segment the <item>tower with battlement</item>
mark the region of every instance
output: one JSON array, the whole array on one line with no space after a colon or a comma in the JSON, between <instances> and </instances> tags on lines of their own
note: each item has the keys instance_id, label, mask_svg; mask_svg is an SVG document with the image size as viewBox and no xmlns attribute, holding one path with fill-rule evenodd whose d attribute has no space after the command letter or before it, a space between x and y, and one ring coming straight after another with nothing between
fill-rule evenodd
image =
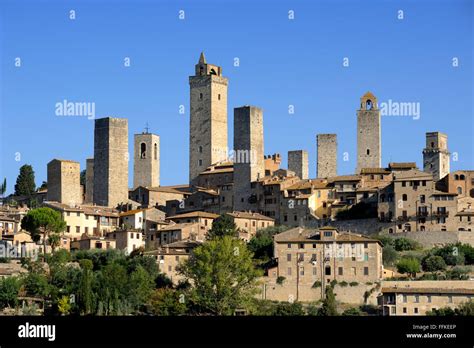
<instances>
[{"instance_id":1,"label":"tower with battlement","mask_svg":"<svg viewBox=\"0 0 474 348\"><path fill-rule=\"evenodd\" d=\"M439 132L426 132L426 146L423 152L423 165L424 171L433 175L434 180L439 180L449 174L450 168L450 154L448 150L447 144L448 138L446 134Z\"/></svg>"}]
</instances>

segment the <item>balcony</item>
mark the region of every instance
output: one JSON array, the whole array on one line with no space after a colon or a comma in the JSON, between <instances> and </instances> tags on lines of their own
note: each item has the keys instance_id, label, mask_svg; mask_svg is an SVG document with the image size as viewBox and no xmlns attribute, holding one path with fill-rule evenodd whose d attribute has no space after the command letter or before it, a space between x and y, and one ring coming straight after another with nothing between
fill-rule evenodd
<instances>
[{"instance_id":1,"label":"balcony","mask_svg":"<svg viewBox=\"0 0 474 348\"><path fill-rule=\"evenodd\" d=\"M398 216L397 219L399 221L409 221L409 217L407 216Z\"/></svg>"},{"instance_id":2,"label":"balcony","mask_svg":"<svg viewBox=\"0 0 474 348\"><path fill-rule=\"evenodd\" d=\"M447 211L435 211L437 212L433 212L433 216L436 217L447 217L449 216L449 212Z\"/></svg>"},{"instance_id":3,"label":"balcony","mask_svg":"<svg viewBox=\"0 0 474 348\"><path fill-rule=\"evenodd\" d=\"M418 211L417 213L417 217L427 217L429 215L428 211Z\"/></svg>"}]
</instances>

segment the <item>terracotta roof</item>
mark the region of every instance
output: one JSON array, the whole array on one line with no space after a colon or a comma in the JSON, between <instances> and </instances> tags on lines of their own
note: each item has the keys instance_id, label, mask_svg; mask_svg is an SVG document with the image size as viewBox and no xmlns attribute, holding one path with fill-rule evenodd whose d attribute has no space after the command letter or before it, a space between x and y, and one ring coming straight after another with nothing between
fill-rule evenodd
<instances>
[{"instance_id":1,"label":"terracotta roof","mask_svg":"<svg viewBox=\"0 0 474 348\"><path fill-rule=\"evenodd\" d=\"M447 192L435 190L432 194L432 196L437 195L443 195L452 196L456 196L459 194L451 192Z\"/></svg>"},{"instance_id":2,"label":"terracotta roof","mask_svg":"<svg viewBox=\"0 0 474 348\"><path fill-rule=\"evenodd\" d=\"M182 194L186 195L187 194L191 194L189 185L177 185L173 186L168 186L148 187L142 187L144 188L150 190L148 191L158 192L169 193Z\"/></svg>"},{"instance_id":3,"label":"terracotta roof","mask_svg":"<svg viewBox=\"0 0 474 348\"><path fill-rule=\"evenodd\" d=\"M274 236L274 241L278 243L298 242L317 243L333 243L332 239L325 240L323 239L317 239L318 231L333 230L337 230L333 227L328 226L317 229L306 229L301 227L297 227L286 231L281 233ZM379 240L373 239L359 234L349 233L343 232L345 233L337 233L336 235L335 242L369 242L382 244Z\"/></svg>"},{"instance_id":4,"label":"terracotta roof","mask_svg":"<svg viewBox=\"0 0 474 348\"><path fill-rule=\"evenodd\" d=\"M474 294L474 289L458 288L429 288L417 287L419 288L413 287L387 287L381 289L381 293L409 293L422 294L426 293L437 294Z\"/></svg>"},{"instance_id":5,"label":"terracotta roof","mask_svg":"<svg viewBox=\"0 0 474 348\"><path fill-rule=\"evenodd\" d=\"M67 204L56 202L48 201L43 203L46 206L50 207L54 209L55 208L61 211L70 212L83 212L84 214L91 215L101 216L118 217L119 215L119 211L113 208L102 206L80 205L74 206L74 207Z\"/></svg>"},{"instance_id":6,"label":"terracotta roof","mask_svg":"<svg viewBox=\"0 0 474 348\"><path fill-rule=\"evenodd\" d=\"M274 219L258 213L244 212L240 212L233 211L235 212L229 213L226 214L235 218L253 219L260 220L274 221Z\"/></svg>"},{"instance_id":7,"label":"terracotta roof","mask_svg":"<svg viewBox=\"0 0 474 348\"><path fill-rule=\"evenodd\" d=\"M421 171L417 169L409 169L409 170L401 172L397 172L394 176L394 181L400 181L412 179L419 180L423 179L426 180L432 180L433 178L431 174Z\"/></svg>"},{"instance_id":8,"label":"terracotta roof","mask_svg":"<svg viewBox=\"0 0 474 348\"><path fill-rule=\"evenodd\" d=\"M390 174L391 172L383 168L362 168L361 170L361 174Z\"/></svg>"},{"instance_id":9,"label":"terracotta roof","mask_svg":"<svg viewBox=\"0 0 474 348\"><path fill-rule=\"evenodd\" d=\"M416 164L416 162L390 162L389 165L389 169L413 169L417 167Z\"/></svg>"},{"instance_id":10,"label":"terracotta roof","mask_svg":"<svg viewBox=\"0 0 474 348\"><path fill-rule=\"evenodd\" d=\"M154 232L161 233L163 230L163 232L168 231L180 230L184 228L194 226L198 227L198 223L177 223L179 224L174 224L157 230Z\"/></svg>"},{"instance_id":11,"label":"terracotta roof","mask_svg":"<svg viewBox=\"0 0 474 348\"><path fill-rule=\"evenodd\" d=\"M289 190L293 190L312 189L321 189L328 188L328 184L326 180L316 179L306 179L298 182L285 189Z\"/></svg>"},{"instance_id":12,"label":"terracotta roof","mask_svg":"<svg viewBox=\"0 0 474 348\"><path fill-rule=\"evenodd\" d=\"M166 218L169 219L173 219L190 218L197 217L210 218L214 219L218 217L219 217L219 215L211 213L200 211L195 211L193 212L179 214L172 216Z\"/></svg>"},{"instance_id":13,"label":"terracotta roof","mask_svg":"<svg viewBox=\"0 0 474 348\"><path fill-rule=\"evenodd\" d=\"M138 213L146 211L148 209L136 209L132 210L125 212L120 213L121 218L123 216L127 216L134 215Z\"/></svg>"},{"instance_id":14,"label":"terracotta roof","mask_svg":"<svg viewBox=\"0 0 474 348\"><path fill-rule=\"evenodd\" d=\"M344 181L359 181L361 180L361 176L359 175L343 175L341 176L337 176L328 178L328 182L335 183L333 182Z\"/></svg>"}]
</instances>

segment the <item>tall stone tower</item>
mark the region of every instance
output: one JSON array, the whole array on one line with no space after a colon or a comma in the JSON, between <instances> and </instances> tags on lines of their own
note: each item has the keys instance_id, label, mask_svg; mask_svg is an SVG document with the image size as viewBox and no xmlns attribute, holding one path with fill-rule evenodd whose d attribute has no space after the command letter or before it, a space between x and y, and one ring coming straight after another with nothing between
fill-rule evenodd
<instances>
[{"instance_id":1,"label":"tall stone tower","mask_svg":"<svg viewBox=\"0 0 474 348\"><path fill-rule=\"evenodd\" d=\"M54 159L47 164L47 183L48 185L47 200L67 204L71 206L82 204L82 198L80 184L80 164L74 161Z\"/></svg>"},{"instance_id":2,"label":"tall stone tower","mask_svg":"<svg viewBox=\"0 0 474 348\"><path fill-rule=\"evenodd\" d=\"M426 146L423 152L423 163L424 171L433 175L434 180L439 180L449 174L450 168L450 153L448 152L447 143L448 138L446 134L439 132L426 132Z\"/></svg>"},{"instance_id":3,"label":"tall stone tower","mask_svg":"<svg viewBox=\"0 0 474 348\"><path fill-rule=\"evenodd\" d=\"M288 170L293 171L301 179L308 179L309 176L308 171L309 171L308 164L308 152L305 150L297 150L293 151L288 151Z\"/></svg>"},{"instance_id":4,"label":"tall stone tower","mask_svg":"<svg viewBox=\"0 0 474 348\"><path fill-rule=\"evenodd\" d=\"M199 174L212 164L222 161L227 159L228 136L227 123L227 95L228 79L222 76L222 68L218 66L207 64L203 53L202 52L199 61L195 68L195 75L189 77L190 89L190 151L189 173L190 183L193 183Z\"/></svg>"},{"instance_id":5,"label":"tall stone tower","mask_svg":"<svg viewBox=\"0 0 474 348\"><path fill-rule=\"evenodd\" d=\"M263 113L262 109L252 106L242 106L234 109L234 187L234 210L240 211L247 210L255 210L257 201L253 196L253 192L251 183L264 177L265 173L264 158L263 117Z\"/></svg>"},{"instance_id":6,"label":"tall stone tower","mask_svg":"<svg viewBox=\"0 0 474 348\"><path fill-rule=\"evenodd\" d=\"M139 186L150 187L156 187L160 185L160 139L158 135L146 132L141 134L135 134L134 139L134 188Z\"/></svg>"},{"instance_id":7,"label":"tall stone tower","mask_svg":"<svg viewBox=\"0 0 474 348\"><path fill-rule=\"evenodd\" d=\"M115 207L119 204L128 200L128 163L129 159L128 146L128 120L121 118L114 118L108 117L95 120L94 141L94 183L93 200L94 204L104 206Z\"/></svg>"},{"instance_id":8,"label":"tall stone tower","mask_svg":"<svg viewBox=\"0 0 474 348\"><path fill-rule=\"evenodd\" d=\"M316 138L317 144L317 178L325 178L337 176L337 134L317 134Z\"/></svg>"},{"instance_id":9,"label":"tall stone tower","mask_svg":"<svg viewBox=\"0 0 474 348\"><path fill-rule=\"evenodd\" d=\"M94 158L90 158L86 160L86 184L85 199L85 203L93 203L93 199L94 171Z\"/></svg>"},{"instance_id":10,"label":"tall stone tower","mask_svg":"<svg viewBox=\"0 0 474 348\"><path fill-rule=\"evenodd\" d=\"M357 166L356 173L360 173L361 168L381 168L381 116L378 107L377 99L371 92L367 92L364 96L361 97L361 103L360 108L357 112Z\"/></svg>"}]
</instances>

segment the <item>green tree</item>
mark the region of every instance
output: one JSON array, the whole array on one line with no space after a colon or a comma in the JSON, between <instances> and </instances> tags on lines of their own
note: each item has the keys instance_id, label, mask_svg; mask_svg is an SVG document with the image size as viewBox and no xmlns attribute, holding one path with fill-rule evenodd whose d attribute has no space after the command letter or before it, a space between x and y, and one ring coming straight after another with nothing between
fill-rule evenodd
<instances>
[{"instance_id":1,"label":"green tree","mask_svg":"<svg viewBox=\"0 0 474 348\"><path fill-rule=\"evenodd\" d=\"M318 315L323 316L336 316L338 315L335 295L331 286L328 286L325 291L325 298L322 302L322 305L318 312Z\"/></svg>"},{"instance_id":2,"label":"green tree","mask_svg":"<svg viewBox=\"0 0 474 348\"><path fill-rule=\"evenodd\" d=\"M71 306L69 297L67 296L62 296L58 302L58 308L59 312L63 315L67 315L69 314L71 310Z\"/></svg>"},{"instance_id":3,"label":"green tree","mask_svg":"<svg viewBox=\"0 0 474 348\"><path fill-rule=\"evenodd\" d=\"M77 300L79 309L82 314L90 314L94 311L93 304L93 288L92 290L94 275L92 269L93 265L91 260L84 259L80 261L80 264L82 271L79 283Z\"/></svg>"},{"instance_id":4,"label":"green tree","mask_svg":"<svg viewBox=\"0 0 474 348\"><path fill-rule=\"evenodd\" d=\"M131 273L129 282L130 288L128 298L133 308L138 308L146 303L150 296L154 287L154 280L150 274L141 266L139 266Z\"/></svg>"},{"instance_id":5,"label":"green tree","mask_svg":"<svg viewBox=\"0 0 474 348\"><path fill-rule=\"evenodd\" d=\"M31 236L34 241L39 241L42 232L43 235L43 247L44 257L46 257L46 241L51 234L57 234L61 232L66 228L66 224L59 212L47 207L43 207L31 210L30 210L22 220L21 225L22 229L30 232Z\"/></svg>"},{"instance_id":6,"label":"green tree","mask_svg":"<svg viewBox=\"0 0 474 348\"><path fill-rule=\"evenodd\" d=\"M3 198L3 197L6 192L7 186L7 182L5 177L3 183L0 184L0 194L2 198Z\"/></svg>"},{"instance_id":7,"label":"green tree","mask_svg":"<svg viewBox=\"0 0 474 348\"><path fill-rule=\"evenodd\" d=\"M0 308L2 309L6 307L15 307L18 303L18 294L20 289L21 283L20 279L17 277L7 277L0 280Z\"/></svg>"},{"instance_id":8,"label":"green tree","mask_svg":"<svg viewBox=\"0 0 474 348\"><path fill-rule=\"evenodd\" d=\"M396 262L398 259L399 255L397 251L390 245L388 245L383 247L382 252L382 258L384 266L393 266Z\"/></svg>"},{"instance_id":9,"label":"green tree","mask_svg":"<svg viewBox=\"0 0 474 348\"><path fill-rule=\"evenodd\" d=\"M235 309L249 306L249 300L256 294L256 279L261 273L255 269L252 260L252 255L243 242L229 236L225 236L208 241L194 249L192 257L182 264L179 270L192 284L191 293L193 301L201 311L218 315L232 315Z\"/></svg>"},{"instance_id":10,"label":"green tree","mask_svg":"<svg viewBox=\"0 0 474 348\"><path fill-rule=\"evenodd\" d=\"M407 274L413 277L416 277L416 273L420 272L420 263L417 259L413 258L402 258L396 265L398 273Z\"/></svg>"},{"instance_id":11,"label":"green tree","mask_svg":"<svg viewBox=\"0 0 474 348\"><path fill-rule=\"evenodd\" d=\"M422 261L422 266L423 270L427 272L431 272L442 271L446 269L446 264L444 260L441 256L432 255L425 257Z\"/></svg>"},{"instance_id":12,"label":"green tree","mask_svg":"<svg viewBox=\"0 0 474 348\"><path fill-rule=\"evenodd\" d=\"M463 265L465 261L464 255L459 247L459 245L455 245L451 244L452 245L447 245L441 248L435 248L432 252L433 255L441 256L444 260L447 265L455 266L456 265Z\"/></svg>"},{"instance_id":13,"label":"green tree","mask_svg":"<svg viewBox=\"0 0 474 348\"><path fill-rule=\"evenodd\" d=\"M212 228L208 231L207 236L208 240L214 239L218 237L229 236L235 237L237 233L237 227L230 216L225 213L217 218L213 221Z\"/></svg>"},{"instance_id":14,"label":"green tree","mask_svg":"<svg viewBox=\"0 0 474 348\"><path fill-rule=\"evenodd\" d=\"M357 307L353 307L345 310L344 311L342 314L344 316L359 316L363 315L362 311L358 308Z\"/></svg>"},{"instance_id":15,"label":"green tree","mask_svg":"<svg viewBox=\"0 0 474 348\"><path fill-rule=\"evenodd\" d=\"M36 189L35 178L34 172L32 166L26 164L20 167L20 172L17 178L15 186L15 195L20 196L26 196L30 197L34 194Z\"/></svg>"},{"instance_id":16,"label":"green tree","mask_svg":"<svg viewBox=\"0 0 474 348\"><path fill-rule=\"evenodd\" d=\"M419 243L413 240L406 238L402 237L394 240L393 244L396 251L406 251L419 249L420 247Z\"/></svg>"},{"instance_id":17,"label":"green tree","mask_svg":"<svg viewBox=\"0 0 474 348\"><path fill-rule=\"evenodd\" d=\"M163 288L154 290L150 298L148 307L150 312L155 315L162 316L174 316L181 315L185 314L187 310L186 297L185 295L174 289L168 288Z\"/></svg>"},{"instance_id":18,"label":"green tree","mask_svg":"<svg viewBox=\"0 0 474 348\"><path fill-rule=\"evenodd\" d=\"M248 244L248 248L254 254L254 258L259 259L267 260L273 258L273 235L283 232L290 227L284 226L271 226L264 229L261 229L257 231L255 236L251 238Z\"/></svg>"}]
</instances>

